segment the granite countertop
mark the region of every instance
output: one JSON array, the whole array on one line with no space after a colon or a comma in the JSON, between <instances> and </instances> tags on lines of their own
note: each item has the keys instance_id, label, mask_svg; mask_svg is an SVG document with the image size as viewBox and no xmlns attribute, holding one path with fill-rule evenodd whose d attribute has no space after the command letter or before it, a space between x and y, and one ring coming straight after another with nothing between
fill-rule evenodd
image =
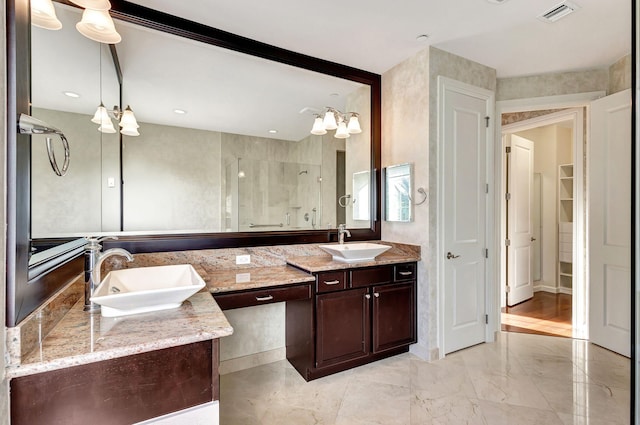
<instances>
[{"instance_id":1,"label":"granite countertop","mask_svg":"<svg viewBox=\"0 0 640 425\"><path fill-rule=\"evenodd\" d=\"M257 267L240 269L227 269L206 271L206 277L203 276L209 290L212 294L216 294L253 289L258 289L267 287L282 286L307 282L315 282L315 277L310 274L290 266Z\"/></svg>"},{"instance_id":2,"label":"granite countertop","mask_svg":"<svg viewBox=\"0 0 640 425\"><path fill-rule=\"evenodd\" d=\"M89 314L83 311L84 300L79 300L46 337L39 342L39 346L24 358L19 365L11 366L6 369L8 378L12 378L120 357L223 337L233 334L233 329L215 301L207 291L203 290L188 299L178 309L113 318L106 318L98 314Z\"/></svg>"},{"instance_id":3,"label":"granite countertop","mask_svg":"<svg viewBox=\"0 0 640 425\"><path fill-rule=\"evenodd\" d=\"M317 272L337 270L348 268L356 268L395 264L399 263L420 261L420 257L417 253L408 252L394 248L380 255L371 261L346 262L333 260L331 255L287 257L287 263L312 273Z\"/></svg>"}]
</instances>

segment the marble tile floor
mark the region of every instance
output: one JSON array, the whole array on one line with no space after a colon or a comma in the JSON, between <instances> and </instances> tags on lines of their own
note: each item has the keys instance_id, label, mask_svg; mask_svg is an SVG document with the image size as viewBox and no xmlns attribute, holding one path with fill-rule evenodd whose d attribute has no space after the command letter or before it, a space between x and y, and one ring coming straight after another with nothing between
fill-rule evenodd
<instances>
[{"instance_id":1,"label":"marble tile floor","mask_svg":"<svg viewBox=\"0 0 640 425\"><path fill-rule=\"evenodd\" d=\"M500 333L496 343L482 344L448 355L444 360L426 362L411 354L407 353L307 383L286 360L221 376L220 425L289 425L324 424L347 425L481 424L486 425L616 425L629 423L629 387L630 365L628 359L581 340L517 333Z\"/></svg>"}]
</instances>

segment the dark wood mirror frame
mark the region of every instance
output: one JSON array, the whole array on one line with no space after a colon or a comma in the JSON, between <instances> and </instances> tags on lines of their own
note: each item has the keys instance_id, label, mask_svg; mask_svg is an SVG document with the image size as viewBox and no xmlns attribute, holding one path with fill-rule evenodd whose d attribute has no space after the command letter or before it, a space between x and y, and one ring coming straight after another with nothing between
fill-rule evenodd
<instances>
[{"instance_id":1,"label":"dark wood mirror frame","mask_svg":"<svg viewBox=\"0 0 640 425\"><path fill-rule=\"evenodd\" d=\"M55 245L65 241L30 241L30 165L31 147L29 135L16 134L19 114L30 114L30 29L29 0L6 0L7 54L7 223L7 326L14 326L70 280L81 273L83 268L81 252L74 251L72 258L52 258L50 263L40 264L37 274L29 271L29 260L32 243ZM380 75L286 50L121 0L111 0L113 17L123 21L270 60L370 85L371 91L371 218L371 228L351 230L353 240L380 239L381 231L381 175L381 79ZM116 241L105 242L105 248L119 246L136 253L308 243L321 243L337 240L336 230L306 230L302 231L186 234L123 236ZM55 0L75 7L67 1Z\"/></svg>"}]
</instances>

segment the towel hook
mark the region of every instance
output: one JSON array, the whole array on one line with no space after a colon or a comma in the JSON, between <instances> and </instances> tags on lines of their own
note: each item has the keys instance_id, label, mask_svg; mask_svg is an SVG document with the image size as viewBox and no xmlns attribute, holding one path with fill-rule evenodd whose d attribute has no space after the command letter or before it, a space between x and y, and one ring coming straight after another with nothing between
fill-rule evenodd
<instances>
[{"instance_id":1,"label":"towel hook","mask_svg":"<svg viewBox=\"0 0 640 425\"><path fill-rule=\"evenodd\" d=\"M415 206L421 205L425 202L426 202L428 196L424 188L423 187L419 187L416 191L422 195L423 195L423 199L421 201L417 202L413 202L410 195L409 194L409 199L412 201Z\"/></svg>"},{"instance_id":2,"label":"towel hook","mask_svg":"<svg viewBox=\"0 0 640 425\"><path fill-rule=\"evenodd\" d=\"M50 164L55 174L61 177L65 175L68 169L70 161L70 149L68 141L62 131L44 122L26 114L21 114L19 120L18 125L19 133L32 135L57 134L60 138L62 142L64 150L64 161L61 170L59 167L56 160L55 153L52 143L52 139L49 137L46 138L47 153Z\"/></svg>"}]
</instances>

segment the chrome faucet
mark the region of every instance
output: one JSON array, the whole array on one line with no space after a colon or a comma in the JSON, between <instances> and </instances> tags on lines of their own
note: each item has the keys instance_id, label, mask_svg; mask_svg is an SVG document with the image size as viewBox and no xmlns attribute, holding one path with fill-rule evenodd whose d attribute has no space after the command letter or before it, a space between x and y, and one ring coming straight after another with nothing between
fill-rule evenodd
<instances>
[{"instance_id":1,"label":"chrome faucet","mask_svg":"<svg viewBox=\"0 0 640 425\"><path fill-rule=\"evenodd\" d=\"M338 240L339 244L344 244L344 240L345 234L347 237L351 237L350 231L346 229L346 224L339 224L338 227Z\"/></svg>"},{"instance_id":2,"label":"chrome faucet","mask_svg":"<svg viewBox=\"0 0 640 425\"><path fill-rule=\"evenodd\" d=\"M90 299L96 288L101 283L101 273L100 271L102 263L108 258L115 255L119 255L124 257L129 261L133 261L133 255L126 250L121 248L114 248L101 252L102 247L101 242L106 239L117 239L117 237L110 236L101 238L87 238L87 243L85 246L84 256L85 264L84 268L85 272L85 300L84 311L92 312L96 312L100 311L100 305L93 303Z\"/></svg>"}]
</instances>

